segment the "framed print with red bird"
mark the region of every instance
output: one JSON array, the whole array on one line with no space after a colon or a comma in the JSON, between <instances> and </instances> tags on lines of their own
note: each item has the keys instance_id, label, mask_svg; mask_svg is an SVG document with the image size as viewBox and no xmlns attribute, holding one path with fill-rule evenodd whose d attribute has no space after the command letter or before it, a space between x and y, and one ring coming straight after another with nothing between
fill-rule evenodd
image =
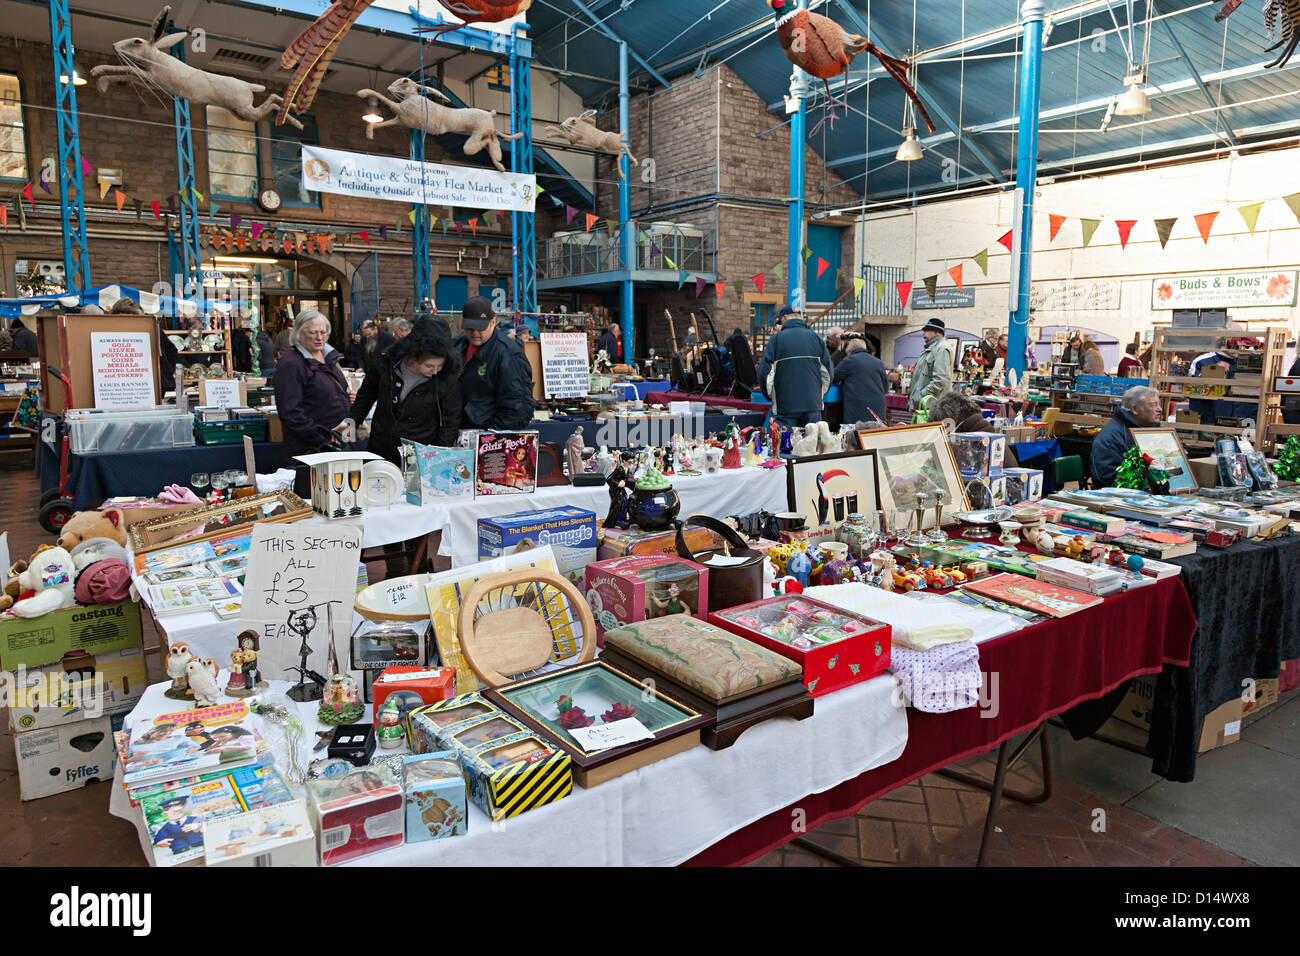
<instances>
[{"instance_id":1,"label":"framed print with red bird","mask_svg":"<svg viewBox=\"0 0 1300 956\"><path fill-rule=\"evenodd\" d=\"M876 455L870 451L851 451L841 453L792 459L787 464L787 503L789 511L804 514L809 528L838 528L851 513L872 515L878 508Z\"/></svg>"}]
</instances>

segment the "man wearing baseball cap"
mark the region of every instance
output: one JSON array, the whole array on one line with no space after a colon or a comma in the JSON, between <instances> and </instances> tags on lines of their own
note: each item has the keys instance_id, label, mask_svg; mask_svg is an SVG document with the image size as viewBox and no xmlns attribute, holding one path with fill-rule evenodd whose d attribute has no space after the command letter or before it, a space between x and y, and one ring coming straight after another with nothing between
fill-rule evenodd
<instances>
[{"instance_id":1,"label":"man wearing baseball cap","mask_svg":"<svg viewBox=\"0 0 1300 956\"><path fill-rule=\"evenodd\" d=\"M464 362L460 382L463 428L518 430L525 428L532 420L534 409L532 371L521 345L498 329L497 320L489 300L481 295L467 300L462 311L461 333L452 343Z\"/></svg>"},{"instance_id":2,"label":"man wearing baseball cap","mask_svg":"<svg viewBox=\"0 0 1300 956\"><path fill-rule=\"evenodd\" d=\"M794 308L786 306L776 315L781 327L769 340L758 369L759 387L772 403L771 414L782 427L802 426L821 420L824 396L830 385L833 368L827 343L804 322L802 315Z\"/></svg>"},{"instance_id":3,"label":"man wearing baseball cap","mask_svg":"<svg viewBox=\"0 0 1300 956\"><path fill-rule=\"evenodd\" d=\"M914 412L924 408L925 399L933 399L945 394L952 389L954 370L953 353L946 343L946 326L942 320L930 319L921 331L926 344L914 367L909 390L909 409Z\"/></svg>"}]
</instances>

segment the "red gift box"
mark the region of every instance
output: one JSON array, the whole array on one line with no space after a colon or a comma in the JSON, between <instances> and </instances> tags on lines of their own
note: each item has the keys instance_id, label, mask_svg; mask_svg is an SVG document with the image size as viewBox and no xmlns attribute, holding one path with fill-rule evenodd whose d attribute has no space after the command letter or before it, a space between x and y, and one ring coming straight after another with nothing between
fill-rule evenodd
<instances>
[{"instance_id":1,"label":"red gift box","mask_svg":"<svg viewBox=\"0 0 1300 956\"><path fill-rule=\"evenodd\" d=\"M804 683L811 695L815 697L873 678L889 668L892 630L889 625L804 596L783 595L716 612L710 615L710 622L801 664L804 672Z\"/></svg>"},{"instance_id":2,"label":"red gift box","mask_svg":"<svg viewBox=\"0 0 1300 956\"><path fill-rule=\"evenodd\" d=\"M708 568L691 561L660 554L628 556L589 564L586 568L586 596L597 625L598 643L602 648L604 631L652 618L687 612L702 620L707 618L708 598ZM676 595L670 590L675 585Z\"/></svg>"},{"instance_id":3,"label":"red gift box","mask_svg":"<svg viewBox=\"0 0 1300 956\"><path fill-rule=\"evenodd\" d=\"M373 723L379 727L381 713L389 696L400 691L405 695L399 699L399 709L403 717L414 708L450 699L455 696L455 667L392 665L383 670L372 686L373 702Z\"/></svg>"},{"instance_id":4,"label":"red gift box","mask_svg":"<svg viewBox=\"0 0 1300 956\"><path fill-rule=\"evenodd\" d=\"M403 844L405 815L402 785L388 767L365 767L342 776L311 781L309 793L314 825L317 833L320 863L327 867Z\"/></svg>"}]
</instances>

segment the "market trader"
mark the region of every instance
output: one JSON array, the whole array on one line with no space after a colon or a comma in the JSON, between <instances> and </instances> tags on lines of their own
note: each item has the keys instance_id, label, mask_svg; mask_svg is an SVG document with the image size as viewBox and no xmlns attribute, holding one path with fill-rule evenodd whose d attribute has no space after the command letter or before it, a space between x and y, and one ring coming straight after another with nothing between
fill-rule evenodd
<instances>
[{"instance_id":1,"label":"market trader","mask_svg":"<svg viewBox=\"0 0 1300 956\"><path fill-rule=\"evenodd\" d=\"M1128 429L1153 427L1161 420L1162 412L1159 393L1155 389L1145 386L1136 386L1127 390L1121 398L1120 406L1093 442L1091 458L1093 488L1099 488L1113 486L1117 471L1125 453L1133 443Z\"/></svg>"},{"instance_id":2,"label":"market trader","mask_svg":"<svg viewBox=\"0 0 1300 956\"><path fill-rule=\"evenodd\" d=\"M490 300L480 295L467 300L462 311L461 334L453 341L453 348L461 358L463 367L459 385L462 404L462 429L521 430L531 422L534 408L532 370L521 345L499 330Z\"/></svg>"}]
</instances>

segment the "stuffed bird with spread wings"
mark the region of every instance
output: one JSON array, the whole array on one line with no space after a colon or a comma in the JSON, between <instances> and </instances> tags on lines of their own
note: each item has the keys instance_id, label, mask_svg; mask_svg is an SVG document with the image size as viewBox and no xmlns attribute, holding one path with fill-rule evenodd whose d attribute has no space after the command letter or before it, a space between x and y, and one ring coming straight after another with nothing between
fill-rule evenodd
<instances>
[{"instance_id":1,"label":"stuffed bird with spread wings","mask_svg":"<svg viewBox=\"0 0 1300 956\"><path fill-rule=\"evenodd\" d=\"M494 23L503 22L525 12L532 6L533 0L439 0L440 5L461 19L465 23L449 23L435 27L417 28L416 33L431 33L434 37L459 29L464 25L476 23Z\"/></svg>"},{"instance_id":2,"label":"stuffed bird with spread wings","mask_svg":"<svg viewBox=\"0 0 1300 956\"><path fill-rule=\"evenodd\" d=\"M1270 38L1279 36L1278 23L1281 22L1280 38L1278 42L1264 51L1271 52L1280 48L1282 51L1274 61L1264 68L1285 67L1300 44L1300 0L1268 0L1263 9L1266 28ZM1243 0L1228 0L1217 13L1215 18L1216 22L1223 22L1240 6Z\"/></svg>"}]
</instances>

